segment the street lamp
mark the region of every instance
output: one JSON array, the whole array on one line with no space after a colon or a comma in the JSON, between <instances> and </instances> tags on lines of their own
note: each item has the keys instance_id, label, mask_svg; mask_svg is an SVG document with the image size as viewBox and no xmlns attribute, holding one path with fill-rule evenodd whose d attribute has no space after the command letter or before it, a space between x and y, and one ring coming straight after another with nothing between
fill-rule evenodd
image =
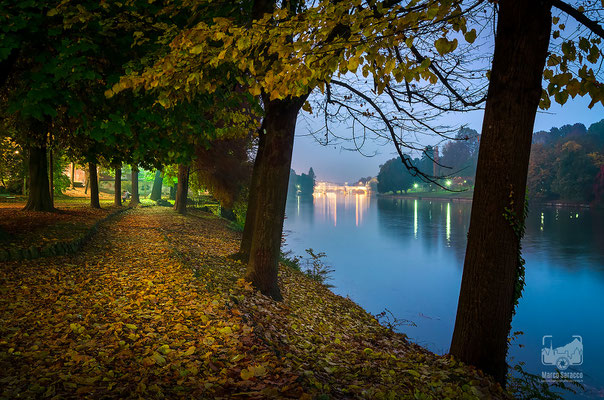
<instances>
[{"instance_id":1,"label":"street lamp","mask_svg":"<svg viewBox=\"0 0 604 400\"><path fill-rule=\"evenodd\" d=\"M445 182L446 186L450 187L452 183L452 181L450 180L448 180Z\"/></svg>"}]
</instances>

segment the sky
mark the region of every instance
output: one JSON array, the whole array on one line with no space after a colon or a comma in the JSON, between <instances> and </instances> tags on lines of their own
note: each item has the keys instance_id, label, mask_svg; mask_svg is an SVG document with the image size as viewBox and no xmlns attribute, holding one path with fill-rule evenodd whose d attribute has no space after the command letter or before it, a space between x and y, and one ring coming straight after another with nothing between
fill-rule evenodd
<instances>
[{"instance_id":1,"label":"sky","mask_svg":"<svg viewBox=\"0 0 604 400\"><path fill-rule=\"evenodd\" d=\"M332 144L325 146L319 144L309 132L321 126L323 120L313 118L305 113L298 121L292 161L292 167L298 174L307 172L312 167L318 179L337 183L356 182L360 177L376 176L379 170L379 166L388 160L397 156L395 148L391 143L384 145L369 143L364 146L365 152L369 154L378 153L372 157L366 157L355 151L346 150L347 144ZM563 107L552 101L552 105L548 111L538 111L533 131L547 130L567 124L582 123L587 127L593 123L604 119L604 106L600 103L591 109L587 108L590 101L586 98L569 99ZM465 125L480 132L482 123L483 111L470 112L472 113L456 114L452 113L447 116L446 124L452 126ZM329 125L342 136L351 136L343 124L341 127ZM423 146L436 143L436 138L431 142L427 137Z\"/></svg>"}]
</instances>

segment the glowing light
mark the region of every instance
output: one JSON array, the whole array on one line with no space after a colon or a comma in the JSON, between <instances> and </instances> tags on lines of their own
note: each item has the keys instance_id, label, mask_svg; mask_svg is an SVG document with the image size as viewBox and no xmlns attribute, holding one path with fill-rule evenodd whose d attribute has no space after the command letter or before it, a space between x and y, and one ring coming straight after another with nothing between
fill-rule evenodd
<instances>
[{"instance_id":1,"label":"glowing light","mask_svg":"<svg viewBox=\"0 0 604 400\"><path fill-rule=\"evenodd\" d=\"M445 183L447 187L448 185L448 187L452 185L452 181L451 180L447 180Z\"/></svg>"},{"instance_id":2,"label":"glowing light","mask_svg":"<svg viewBox=\"0 0 604 400\"><path fill-rule=\"evenodd\" d=\"M417 240L418 226L418 214L417 199L415 199L414 202L414 236Z\"/></svg>"},{"instance_id":3,"label":"glowing light","mask_svg":"<svg viewBox=\"0 0 604 400\"><path fill-rule=\"evenodd\" d=\"M541 215L541 219L540 230L543 231L544 229L544 214L542 211Z\"/></svg>"},{"instance_id":4,"label":"glowing light","mask_svg":"<svg viewBox=\"0 0 604 400\"><path fill-rule=\"evenodd\" d=\"M451 228L451 220L450 203L447 203L446 218L446 238L448 246L450 244Z\"/></svg>"},{"instance_id":5,"label":"glowing light","mask_svg":"<svg viewBox=\"0 0 604 400\"><path fill-rule=\"evenodd\" d=\"M413 186L416 190L419 186L417 183L414 183Z\"/></svg>"}]
</instances>

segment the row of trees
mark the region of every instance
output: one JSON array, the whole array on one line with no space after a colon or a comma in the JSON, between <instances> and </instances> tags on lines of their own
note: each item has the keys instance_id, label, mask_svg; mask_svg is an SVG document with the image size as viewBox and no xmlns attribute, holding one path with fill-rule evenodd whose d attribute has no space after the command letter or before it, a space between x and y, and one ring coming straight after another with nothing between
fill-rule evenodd
<instances>
[{"instance_id":1,"label":"row of trees","mask_svg":"<svg viewBox=\"0 0 604 400\"><path fill-rule=\"evenodd\" d=\"M0 6L0 97L4 131L29 151L29 210L53 210L48 194L47 145L58 145L73 157L89 164L91 173L99 163L112 166L131 163L134 183L138 166L160 169L178 163L179 194L186 196L188 177L204 150L211 151L225 140L243 140L242 151L229 150L217 159L249 153L250 144L258 143L251 178L240 256L247 264L246 278L265 295L281 300L277 271L296 122L300 110L313 111L308 96L316 89L323 94L326 119L349 115L364 134L352 133L356 144L369 132L391 139L403 164L422 180L435 181L435 174L423 173L402 151L419 149L399 132L430 130L439 135L443 131L428 124L440 112L474 109L486 101L467 251L451 354L479 367L503 383L506 373L507 337L521 279L518 259L532 128L539 103L546 108L551 97L563 104L569 96L590 95L594 103L604 101L604 91L592 67L601 58L599 7L574 7L561 1L529 2L514 0L468 2L443 0L401 2L383 1L324 1L311 4L299 1L245 0L230 3L132 0L127 2L31 1L6 0ZM493 62L475 74L460 66L472 65L463 61L477 51L481 33L488 34L488 14L497 14ZM552 4L580 22L587 31L564 38L548 50L552 27L556 27L553 37L560 38L563 25L551 15ZM250 160L234 156L234 164L244 168ZM225 174L225 165L211 178ZM550 84L542 91L542 78ZM373 128L376 119L384 129ZM358 75L358 83L347 79Z\"/></svg>"},{"instance_id":2,"label":"row of trees","mask_svg":"<svg viewBox=\"0 0 604 400\"><path fill-rule=\"evenodd\" d=\"M584 124L565 125L559 128L554 127L549 131L539 131L534 134L527 183L530 196L546 200L557 199L585 202L599 202L604 199L597 195L602 191L601 180L596 178L604 166L604 120L593 124L587 129Z\"/></svg>"},{"instance_id":3,"label":"row of trees","mask_svg":"<svg viewBox=\"0 0 604 400\"><path fill-rule=\"evenodd\" d=\"M291 195L312 196L314 189L316 178L313 168L311 167L308 172L308 174L303 173L299 175L294 171L296 170L291 169L290 174L288 185L288 194Z\"/></svg>"}]
</instances>

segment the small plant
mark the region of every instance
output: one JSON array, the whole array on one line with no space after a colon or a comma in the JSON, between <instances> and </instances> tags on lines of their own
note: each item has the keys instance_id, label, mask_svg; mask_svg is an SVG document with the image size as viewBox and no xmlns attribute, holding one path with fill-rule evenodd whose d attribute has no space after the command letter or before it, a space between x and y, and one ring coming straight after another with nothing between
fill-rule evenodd
<instances>
[{"instance_id":1,"label":"small plant","mask_svg":"<svg viewBox=\"0 0 604 400\"><path fill-rule=\"evenodd\" d=\"M303 271L308 277L321 283L327 287L332 287L334 286L325 282L331 279L331 273L335 271L329 266L325 265L322 259L327 255L323 252L315 252L311 247L305 251L309 256L308 258L304 258L304 268L302 268Z\"/></svg>"},{"instance_id":2,"label":"small plant","mask_svg":"<svg viewBox=\"0 0 604 400\"><path fill-rule=\"evenodd\" d=\"M280 261L279 259L280 264L281 264L298 271L301 271L300 263L301 257L293 255L293 251L289 250L285 252L282 251L280 254Z\"/></svg>"},{"instance_id":3,"label":"small plant","mask_svg":"<svg viewBox=\"0 0 604 400\"><path fill-rule=\"evenodd\" d=\"M579 382L571 381L559 381L549 382L540 376L528 372L523 369L524 362L511 367L507 382L507 388L516 399L521 400L564 400L570 392L576 395L577 391L569 385L574 386L581 390L585 389Z\"/></svg>"},{"instance_id":4,"label":"small plant","mask_svg":"<svg viewBox=\"0 0 604 400\"><path fill-rule=\"evenodd\" d=\"M415 327L416 325L413 321L402 319L397 319L394 315L390 310L386 308L383 312L379 313L374 316L379 323L387 328L392 331L394 331L401 326L410 326Z\"/></svg>"}]
</instances>

